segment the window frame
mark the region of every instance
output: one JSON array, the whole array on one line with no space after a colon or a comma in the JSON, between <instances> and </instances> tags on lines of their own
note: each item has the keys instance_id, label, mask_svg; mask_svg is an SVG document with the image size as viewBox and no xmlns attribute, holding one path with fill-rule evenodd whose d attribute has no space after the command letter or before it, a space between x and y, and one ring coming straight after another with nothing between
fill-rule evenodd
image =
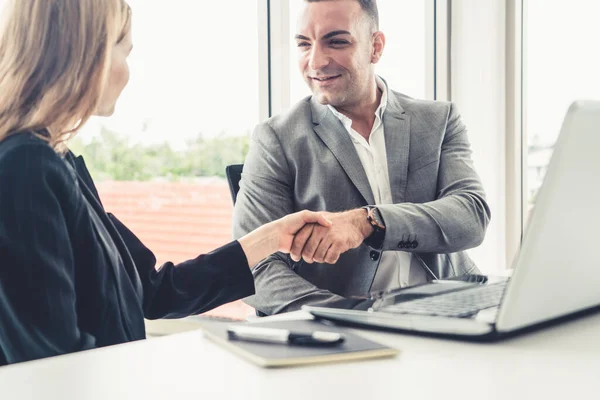
<instances>
[{"instance_id":1,"label":"window frame","mask_svg":"<svg viewBox=\"0 0 600 400\"><path fill-rule=\"evenodd\" d=\"M526 168L527 164L527 139L524 128L525 124L526 112L523 106L526 101L525 87L523 83L526 60L524 49L525 37L525 0L507 0L506 20L506 176L506 252L507 268L511 268L513 261L519 250L524 233L527 210L526 188L527 184Z\"/></svg>"}]
</instances>

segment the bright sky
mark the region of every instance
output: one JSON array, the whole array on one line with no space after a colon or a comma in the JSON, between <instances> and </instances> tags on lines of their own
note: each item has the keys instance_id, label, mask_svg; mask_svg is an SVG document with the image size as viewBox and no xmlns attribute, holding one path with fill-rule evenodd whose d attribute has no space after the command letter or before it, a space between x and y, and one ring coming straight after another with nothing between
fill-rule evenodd
<instances>
[{"instance_id":1,"label":"bright sky","mask_svg":"<svg viewBox=\"0 0 600 400\"><path fill-rule=\"evenodd\" d=\"M133 29L135 48L130 58L132 80L118 104L114 117L91 122L85 135L93 135L100 122L138 141L149 142L168 141L179 148L185 140L201 132L208 136L225 134L240 135L250 132L258 122L258 28L257 5L255 1L239 0L202 2L195 0L128 0L133 9ZM552 143L557 135L568 105L575 99L588 98L600 99L600 53L598 49L600 0L571 0L567 3L557 1L526 0L526 74L525 79L527 119L526 126L530 138L537 134L543 142ZM387 35L387 46L377 72L388 80L391 87L414 97L425 97L425 9L423 0L379 0L381 28ZM301 78L296 66L297 52L292 44L290 55L292 103L309 92ZM295 20L301 0L288 0L291 6L290 43L295 32Z\"/></svg>"},{"instance_id":2,"label":"bright sky","mask_svg":"<svg viewBox=\"0 0 600 400\"><path fill-rule=\"evenodd\" d=\"M193 0L172 0L167 7L164 2L143 0L129 0L133 10L133 29L135 49L130 58L132 80L119 102L116 115L101 122L137 141L153 142L167 140L175 147L183 146L186 138L194 137L199 131L209 137L222 134L241 135L251 131L258 122L258 18L256 1L235 0L206 3ZM388 45L377 72L388 79L390 86L420 98L425 94L425 8L422 0L380 0L381 28L387 33ZM291 70L292 103L309 93L301 77L296 65L297 53L294 45L291 49ZM300 0L288 0L291 7L290 44L294 34ZM231 12L233 6L237 12Z\"/></svg>"},{"instance_id":3,"label":"bright sky","mask_svg":"<svg viewBox=\"0 0 600 400\"><path fill-rule=\"evenodd\" d=\"M202 2L194 0L171 0L167 1L129 0L133 13L133 31L134 49L130 57L131 79L118 104L117 111L113 117L101 121L110 127L129 136L135 141L154 142L168 141L178 147L183 145L185 139L202 133L206 136L215 136L221 134L244 135L258 123L258 23L256 2L247 0Z\"/></svg>"},{"instance_id":4,"label":"bright sky","mask_svg":"<svg viewBox=\"0 0 600 400\"><path fill-rule=\"evenodd\" d=\"M600 0L572 0L566 1L527 0L526 21L526 96L527 118L526 127L530 141L536 133L544 143L554 143L569 105L576 99L593 99L600 100L600 53L599 49L600 27L598 20L600 13Z\"/></svg>"}]
</instances>

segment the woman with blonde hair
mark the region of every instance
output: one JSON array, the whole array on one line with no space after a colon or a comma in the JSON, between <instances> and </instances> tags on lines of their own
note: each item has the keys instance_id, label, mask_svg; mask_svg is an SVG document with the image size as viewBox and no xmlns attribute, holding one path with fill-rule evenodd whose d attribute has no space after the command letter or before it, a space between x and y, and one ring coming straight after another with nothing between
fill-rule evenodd
<instances>
[{"instance_id":1,"label":"woman with blonde hair","mask_svg":"<svg viewBox=\"0 0 600 400\"><path fill-rule=\"evenodd\" d=\"M144 318L176 318L198 313L255 293L250 267L275 251L289 252L295 235L305 224L314 223L329 226L330 222L321 214L307 211L286 216L210 253L176 265L167 262L156 271L154 255L114 216L105 212L83 160L67 150L68 141L92 115L110 115L121 92L129 80L127 57L132 48L130 7L122 0L9 0L0 29L0 365L46 357L145 338Z\"/></svg>"}]
</instances>

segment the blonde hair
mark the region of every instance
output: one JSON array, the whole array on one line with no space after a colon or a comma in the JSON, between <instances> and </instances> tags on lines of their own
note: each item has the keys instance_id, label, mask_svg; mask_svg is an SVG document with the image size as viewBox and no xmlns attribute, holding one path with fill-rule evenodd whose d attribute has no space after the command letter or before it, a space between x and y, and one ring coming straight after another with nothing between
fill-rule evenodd
<instances>
[{"instance_id":1,"label":"blonde hair","mask_svg":"<svg viewBox=\"0 0 600 400\"><path fill-rule=\"evenodd\" d=\"M129 28L130 9L125 0L9 0L3 20L0 24L0 141L17 132L31 131L44 139L57 151L89 118L97 108L110 70L112 47L124 38Z\"/></svg>"}]
</instances>

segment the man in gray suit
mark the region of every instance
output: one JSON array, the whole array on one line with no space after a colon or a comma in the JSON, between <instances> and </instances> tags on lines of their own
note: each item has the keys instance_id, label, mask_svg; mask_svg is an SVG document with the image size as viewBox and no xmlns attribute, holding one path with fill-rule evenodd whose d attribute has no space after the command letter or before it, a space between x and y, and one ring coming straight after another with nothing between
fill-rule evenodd
<instances>
[{"instance_id":1,"label":"man in gray suit","mask_svg":"<svg viewBox=\"0 0 600 400\"><path fill-rule=\"evenodd\" d=\"M298 243L309 237L305 246L294 245L291 255L275 254L253 267L256 295L245 300L261 314L274 314L299 309L303 304L323 302L421 283L434 279L479 272L464 250L481 244L491 217L480 180L473 166L466 129L452 103L416 100L388 89L385 81L375 75L374 67L383 53L386 37L378 29L378 16L375 0L304 0L304 10L299 20L296 38L301 72L314 94L296 104L288 113L270 119L256 128L245 164L234 214L234 236L239 237L266 223L298 210L324 210L333 223L331 227L306 226L297 236Z\"/></svg>"}]
</instances>

